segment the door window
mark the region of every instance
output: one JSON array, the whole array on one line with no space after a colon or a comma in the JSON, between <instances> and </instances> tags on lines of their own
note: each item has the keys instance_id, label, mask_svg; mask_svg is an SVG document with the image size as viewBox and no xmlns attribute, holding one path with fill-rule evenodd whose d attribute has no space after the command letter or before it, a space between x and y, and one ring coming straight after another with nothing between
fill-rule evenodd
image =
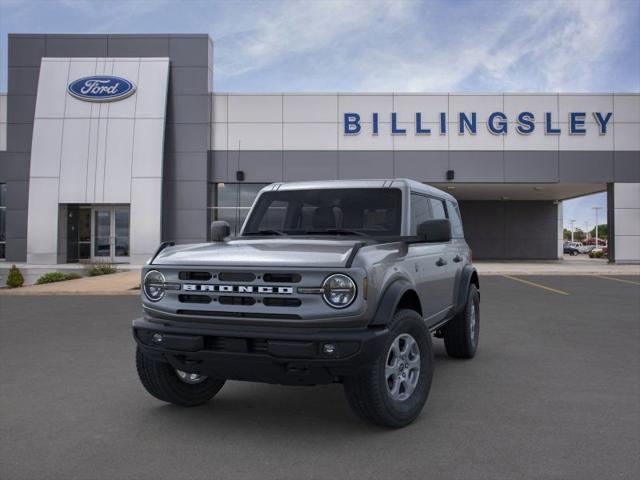
<instances>
[{"instance_id":1,"label":"door window","mask_svg":"<svg viewBox=\"0 0 640 480\"><path fill-rule=\"evenodd\" d=\"M432 219L447 219L444 203L442 200L437 199L433 198L429 198L431 206L431 210L433 215Z\"/></svg>"},{"instance_id":2,"label":"door window","mask_svg":"<svg viewBox=\"0 0 640 480\"><path fill-rule=\"evenodd\" d=\"M417 235L417 226L425 221L433 218L431 207L430 198L423 195L415 194L411 193L411 218L410 235Z\"/></svg>"}]
</instances>

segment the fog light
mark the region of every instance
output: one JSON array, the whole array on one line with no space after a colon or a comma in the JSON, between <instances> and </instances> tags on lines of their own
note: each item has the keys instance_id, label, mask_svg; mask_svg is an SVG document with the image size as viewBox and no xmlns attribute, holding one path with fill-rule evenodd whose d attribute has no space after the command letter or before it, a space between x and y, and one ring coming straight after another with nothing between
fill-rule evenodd
<instances>
[{"instance_id":1,"label":"fog light","mask_svg":"<svg viewBox=\"0 0 640 480\"><path fill-rule=\"evenodd\" d=\"M336 352L337 348L338 347L334 344L329 344L323 344L323 353L328 354L332 354Z\"/></svg>"},{"instance_id":2,"label":"fog light","mask_svg":"<svg viewBox=\"0 0 640 480\"><path fill-rule=\"evenodd\" d=\"M156 333L152 335L152 341L155 343L161 343L163 342L163 338L162 334L158 333Z\"/></svg>"}]
</instances>

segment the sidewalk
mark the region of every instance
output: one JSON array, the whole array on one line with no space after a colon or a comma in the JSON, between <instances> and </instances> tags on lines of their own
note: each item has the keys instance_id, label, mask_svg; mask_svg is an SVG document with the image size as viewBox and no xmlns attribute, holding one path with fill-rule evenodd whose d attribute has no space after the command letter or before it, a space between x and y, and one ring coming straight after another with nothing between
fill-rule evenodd
<instances>
[{"instance_id":1,"label":"sidewalk","mask_svg":"<svg viewBox=\"0 0 640 480\"><path fill-rule=\"evenodd\" d=\"M0 296L5 295L55 295L59 294L78 295L121 295L126 294L135 295L139 295L140 291L136 288L140 283L140 270L130 270L112 274L90 277L84 277L80 279L64 281L41 285L31 285L13 289L5 288L0 288Z\"/></svg>"}]
</instances>

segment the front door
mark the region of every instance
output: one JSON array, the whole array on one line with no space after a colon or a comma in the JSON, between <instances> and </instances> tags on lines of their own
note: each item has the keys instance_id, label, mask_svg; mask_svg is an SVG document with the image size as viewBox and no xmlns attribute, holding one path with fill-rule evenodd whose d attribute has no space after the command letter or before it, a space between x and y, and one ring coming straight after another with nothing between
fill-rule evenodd
<instances>
[{"instance_id":1,"label":"front door","mask_svg":"<svg viewBox=\"0 0 640 480\"><path fill-rule=\"evenodd\" d=\"M92 235L92 257L94 261L101 261L117 263L124 263L129 261L129 238L130 222L129 207L121 206L102 206L93 208Z\"/></svg>"}]
</instances>

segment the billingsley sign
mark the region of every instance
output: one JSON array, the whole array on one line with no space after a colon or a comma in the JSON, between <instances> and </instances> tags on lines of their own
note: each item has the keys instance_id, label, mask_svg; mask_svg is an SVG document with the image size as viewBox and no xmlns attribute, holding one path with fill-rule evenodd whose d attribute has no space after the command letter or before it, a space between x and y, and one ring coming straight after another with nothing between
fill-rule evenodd
<instances>
[{"instance_id":1,"label":"billingsley sign","mask_svg":"<svg viewBox=\"0 0 640 480\"><path fill-rule=\"evenodd\" d=\"M366 124L372 135L378 135L380 123L384 122L378 112L373 112L370 118L362 119L359 113L350 112L344 114L343 131L345 135L355 135L361 133ZM438 120L429 126L423 119L421 112L416 112L413 121L413 133L417 135L429 135L433 133L443 135L447 134L448 124L447 115L444 111L439 113ZM466 133L473 135L477 134L478 122L478 116L476 112L460 112L457 118L453 121L457 134L462 135ZM495 135L506 135L509 131L509 120L506 114L500 111L491 113L485 121L488 131ZM572 135L583 135L587 133L586 126L587 112L569 112L567 125L568 133ZM520 134L525 135L532 134L537 128L535 117L533 113L525 111L519 113L515 119L515 130ZM546 135L561 135L561 129L552 112L545 112L541 127ZM607 127L614 113L591 112L601 135L607 135ZM400 126L397 114L393 111L390 115L391 135L406 135L408 128Z\"/></svg>"},{"instance_id":2,"label":"billingsley sign","mask_svg":"<svg viewBox=\"0 0 640 480\"><path fill-rule=\"evenodd\" d=\"M134 93L136 86L130 81L120 77L104 75L85 77L76 80L70 83L67 88L69 94L81 100L95 102L104 102L120 100L129 96Z\"/></svg>"}]
</instances>

